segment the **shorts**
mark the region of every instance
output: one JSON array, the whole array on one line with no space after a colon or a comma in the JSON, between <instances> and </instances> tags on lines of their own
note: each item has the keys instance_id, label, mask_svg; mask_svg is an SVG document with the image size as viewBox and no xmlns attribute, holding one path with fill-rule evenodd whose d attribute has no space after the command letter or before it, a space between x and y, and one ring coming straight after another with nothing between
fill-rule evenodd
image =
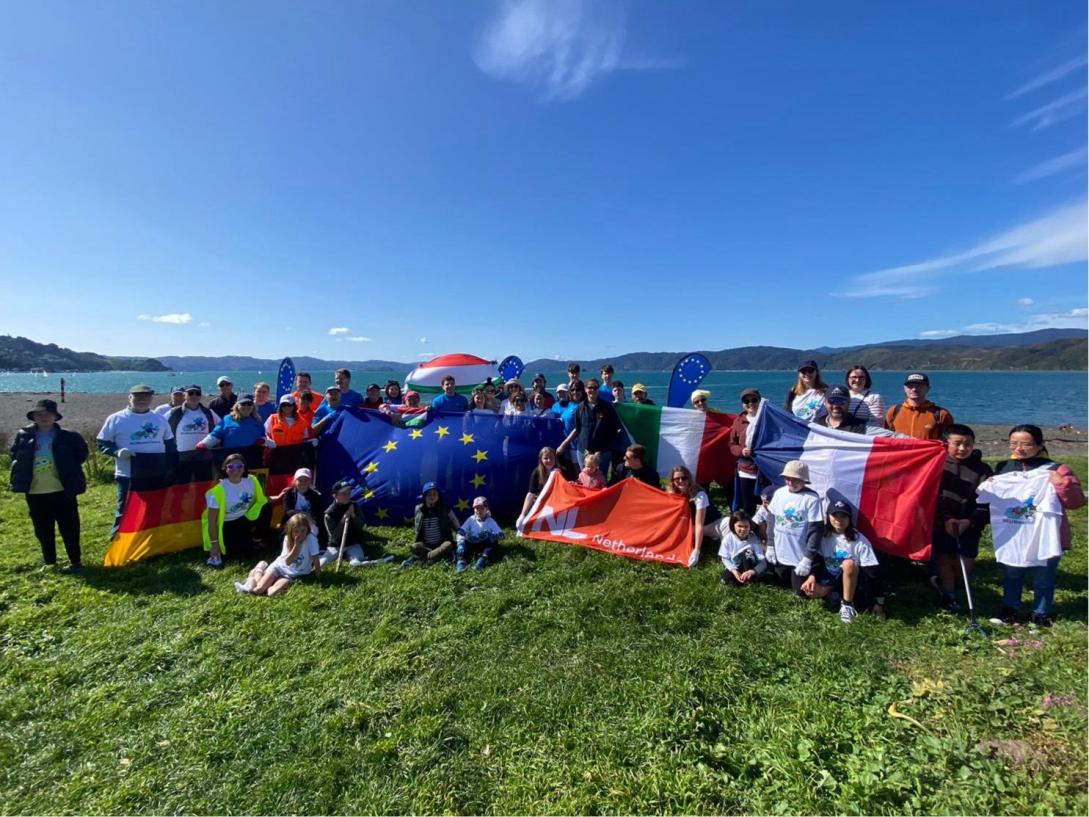
<instances>
[{"instance_id":1,"label":"shorts","mask_svg":"<svg viewBox=\"0 0 1089 817\"><path fill-rule=\"evenodd\" d=\"M294 580L300 577L295 575L284 565L277 560L270 564L266 571L268 573L272 573L278 578Z\"/></svg>"},{"instance_id":2,"label":"shorts","mask_svg":"<svg viewBox=\"0 0 1089 817\"><path fill-rule=\"evenodd\" d=\"M954 538L949 536L936 525L933 534L933 548L936 553L974 559L978 556L981 533L970 531L960 537L960 547L958 552L957 542Z\"/></svg>"},{"instance_id":3,"label":"shorts","mask_svg":"<svg viewBox=\"0 0 1089 817\"><path fill-rule=\"evenodd\" d=\"M837 585L842 581L843 573L842 564L831 568L825 565L816 566L813 571L817 584L827 586Z\"/></svg>"}]
</instances>

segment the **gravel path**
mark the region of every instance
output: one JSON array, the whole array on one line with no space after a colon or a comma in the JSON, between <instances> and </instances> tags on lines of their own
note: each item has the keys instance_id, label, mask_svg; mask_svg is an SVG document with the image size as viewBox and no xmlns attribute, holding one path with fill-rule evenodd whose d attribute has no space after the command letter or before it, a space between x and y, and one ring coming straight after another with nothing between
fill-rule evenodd
<instances>
[{"instance_id":1,"label":"gravel path","mask_svg":"<svg viewBox=\"0 0 1089 817\"><path fill-rule=\"evenodd\" d=\"M62 427L97 434L106 416L126 406L127 394L67 393L65 402L58 407L63 416ZM14 431L26 423L25 415L40 398L60 399L58 394L40 393L0 393L0 438L10 439ZM1044 427L1050 453L1055 456L1086 455L1088 436L1084 427ZM1007 437L1009 428L1005 426L969 424L975 429L979 446L987 457L1001 457L1008 453ZM169 395L156 395L153 406L167 401Z\"/></svg>"}]
</instances>

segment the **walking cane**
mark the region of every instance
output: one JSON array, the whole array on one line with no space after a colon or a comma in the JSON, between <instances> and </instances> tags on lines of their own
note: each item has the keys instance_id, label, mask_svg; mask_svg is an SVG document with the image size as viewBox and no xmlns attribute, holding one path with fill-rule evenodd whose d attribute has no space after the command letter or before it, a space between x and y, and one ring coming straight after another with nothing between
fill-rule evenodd
<instances>
[{"instance_id":1,"label":"walking cane","mask_svg":"<svg viewBox=\"0 0 1089 817\"><path fill-rule=\"evenodd\" d=\"M987 637L987 633L977 621L969 579L963 555L961 551L960 536L959 531L954 537L958 553L958 557L964 582L970 617L970 621L966 628L966 632L978 635L982 637Z\"/></svg>"},{"instance_id":2,"label":"walking cane","mask_svg":"<svg viewBox=\"0 0 1089 817\"><path fill-rule=\"evenodd\" d=\"M348 517L348 512L346 509L344 516L342 517L343 527L338 556L334 572L339 573L343 555L345 548L349 522Z\"/></svg>"}]
</instances>

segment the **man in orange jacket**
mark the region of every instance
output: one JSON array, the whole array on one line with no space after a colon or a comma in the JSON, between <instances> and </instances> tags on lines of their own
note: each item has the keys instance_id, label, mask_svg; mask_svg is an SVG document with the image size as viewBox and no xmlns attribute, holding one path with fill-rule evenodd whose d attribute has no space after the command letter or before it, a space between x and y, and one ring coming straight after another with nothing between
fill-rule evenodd
<instances>
[{"instance_id":1,"label":"man in orange jacket","mask_svg":"<svg viewBox=\"0 0 1089 817\"><path fill-rule=\"evenodd\" d=\"M885 427L892 431L920 439L941 439L945 429L955 422L951 412L926 399L930 386L928 377L925 373L914 372L905 377L904 388L906 399L902 404L895 405L886 412Z\"/></svg>"}]
</instances>

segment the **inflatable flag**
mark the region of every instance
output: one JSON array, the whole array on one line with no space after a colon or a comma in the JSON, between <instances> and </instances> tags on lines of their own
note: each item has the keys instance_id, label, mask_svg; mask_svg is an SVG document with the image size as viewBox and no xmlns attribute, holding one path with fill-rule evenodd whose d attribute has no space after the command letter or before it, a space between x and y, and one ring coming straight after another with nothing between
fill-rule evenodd
<instances>
[{"instance_id":1,"label":"inflatable flag","mask_svg":"<svg viewBox=\"0 0 1089 817\"><path fill-rule=\"evenodd\" d=\"M690 566L699 558L693 547L692 522L688 501L684 496L669 494L630 477L606 489L591 489L565 480L554 470L518 531L521 536L581 546L639 560Z\"/></svg>"},{"instance_id":2,"label":"inflatable flag","mask_svg":"<svg viewBox=\"0 0 1089 817\"><path fill-rule=\"evenodd\" d=\"M499 365L498 369L503 381L521 378L524 371L524 363L517 357L512 355L503 359Z\"/></svg>"},{"instance_id":3,"label":"inflatable flag","mask_svg":"<svg viewBox=\"0 0 1089 817\"><path fill-rule=\"evenodd\" d=\"M711 369L711 364L705 356L699 353L690 353L679 360L674 368L669 387L667 401L667 406L677 408L684 406L688 403L692 391L700 384Z\"/></svg>"},{"instance_id":4,"label":"inflatable flag","mask_svg":"<svg viewBox=\"0 0 1089 817\"><path fill-rule=\"evenodd\" d=\"M418 392L425 398L438 394L442 391L441 384L443 378L451 374L455 379L457 393L469 394L474 387L483 383L490 378L497 383L501 375L494 362L468 354L449 354L439 356L418 366L406 378L405 389L412 389Z\"/></svg>"},{"instance_id":5,"label":"inflatable flag","mask_svg":"<svg viewBox=\"0 0 1089 817\"><path fill-rule=\"evenodd\" d=\"M820 495L843 500L857 511L857 526L876 548L890 554L922 560L929 558L931 532L936 499L945 461L945 447L938 441L852 433L804 423L782 409L763 401L756 420L751 445L759 470L776 485L783 485L781 473L787 461L799 459L808 464L812 488Z\"/></svg>"},{"instance_id":6,"label":"inflatable flag","mask_svg":"<svg viewBox=\"0 0 1089 817\"><path fill-rule=\"evenodd\" d=\"M295 368L291 357L285 357L280 364L277 377L276 396L277 401L286 394L291 394L295 388Z\"/></svg>"}]
</instances>

